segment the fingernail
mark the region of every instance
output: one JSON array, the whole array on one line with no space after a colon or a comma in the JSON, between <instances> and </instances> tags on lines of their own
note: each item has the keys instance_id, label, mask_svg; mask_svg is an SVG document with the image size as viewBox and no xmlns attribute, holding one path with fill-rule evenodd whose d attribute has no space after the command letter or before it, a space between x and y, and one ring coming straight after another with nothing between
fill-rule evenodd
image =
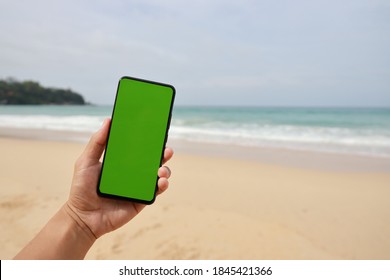
<instances>
[{"instance_id":1,"label":"fingernail","mask_svg":"<svg viewBox=\"0 0 390 280\"><path fill-rule=\"evenodd\" d=\"M169 167L168 166L164 166L165 168L168 172L168 179L171 175L171 171Z\"/></svg>"}]
</instances>

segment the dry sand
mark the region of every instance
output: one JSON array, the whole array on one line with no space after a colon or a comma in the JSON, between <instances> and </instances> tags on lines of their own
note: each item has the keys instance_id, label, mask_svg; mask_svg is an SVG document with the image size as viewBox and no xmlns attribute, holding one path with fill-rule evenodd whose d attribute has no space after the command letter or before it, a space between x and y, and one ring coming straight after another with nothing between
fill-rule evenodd
<instances>
[{"instance_id":1,"label":"dry sand","mask_svg":"<svg viewBox=\"0 0 390 280\"><path fill-rule=\"evenodd\" d=\"M146 208L142 213L124 227L99 239L87 255L87 259L390 259L390 175L389 160L358 157L319 155L296 152L269 150L249 153L234 147L224 146L191 145L183 143L177 145L176 153L169 165L173 171L169 190L157 199L155 204ZM4 137L0 139L0 228L0 259L10 259L28 242L67 199L75 160L83 149L84 144L78 143Z\"/></svg>"}]
</instances>

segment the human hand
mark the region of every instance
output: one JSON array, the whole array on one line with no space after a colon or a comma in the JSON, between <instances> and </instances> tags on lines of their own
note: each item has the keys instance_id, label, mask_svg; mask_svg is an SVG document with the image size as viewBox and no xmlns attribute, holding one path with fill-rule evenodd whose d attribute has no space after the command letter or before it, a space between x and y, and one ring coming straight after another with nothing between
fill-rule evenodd
<instances>
[{"instance_id":1,"label":"human hand","mask_svg":"<svg viewBox=\"0 0 390 280\"><path fill-rule=\"evenodd\" d=\"M91 138L83 153L75 163L73 179L69 198L67 202L64 206L66 212L84 229L87 234L96 239L104 234L114 230L124 225L137 215L146 205L143 204L101 197L97 195L97 186L102 165L100 159L105 148L107 138L110 125L110 119L106 119L103 124L100 130L95 133ZM166 190L169 184L168 179L170 176L170 170L166 167L161 167L158 171L159 180L158 181L158 195ZM173 156L173 150L167 147L164 152L163 165Z\"/></svg>"}]
</instances>

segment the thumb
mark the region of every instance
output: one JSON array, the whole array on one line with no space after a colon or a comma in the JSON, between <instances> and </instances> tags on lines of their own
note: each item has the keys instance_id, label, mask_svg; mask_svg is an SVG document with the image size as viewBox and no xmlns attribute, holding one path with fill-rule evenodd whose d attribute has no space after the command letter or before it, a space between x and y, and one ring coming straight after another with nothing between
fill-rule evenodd
<instances>
[{"instance_id":1,"label":"thumb","mask_svg":"<svg viewBox=\"0 0 390 280\"><path fill-rule=\"evenodd\" d=\"M90 166L95 164L99 162L101 156L105 148L106 143L108 135L110 125L111 121L110 118L108 118L104 120L104 121L101 128L96 132L93 134L88 143L82 155L81 154L82 161L85 165Z\"/></svg>"}]
</instances>

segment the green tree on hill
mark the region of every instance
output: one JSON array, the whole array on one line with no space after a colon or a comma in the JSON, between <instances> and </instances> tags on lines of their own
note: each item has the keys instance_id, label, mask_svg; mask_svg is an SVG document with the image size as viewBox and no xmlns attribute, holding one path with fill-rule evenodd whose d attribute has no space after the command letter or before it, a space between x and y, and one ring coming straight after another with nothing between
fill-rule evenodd
<instances>
[{"instance_id":1,"label":"green tree on hill","mask_svg":"<svg viewBox=\"0 0 390 280\"><path fill-rule=\"evenodd\" d=\"M79 94L68 89L46 88L41 86L38 82L32 81L26 81L20 82L16 80L12 79L7 79L5 80L0 80L0 104L9 105L37 105L48 104L71 105L85 105L84 98Z\"/></svg>"}]
</instances>

